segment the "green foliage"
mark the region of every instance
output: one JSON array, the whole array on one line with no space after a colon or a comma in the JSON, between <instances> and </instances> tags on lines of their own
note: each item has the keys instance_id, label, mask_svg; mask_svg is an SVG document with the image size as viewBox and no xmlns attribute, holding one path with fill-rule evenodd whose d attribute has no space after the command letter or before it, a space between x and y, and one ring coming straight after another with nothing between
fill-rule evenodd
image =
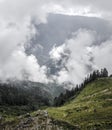
<instances>
[{"instance_id":1,"label":"green foliage","mask_svg":"<svg viewBox=\"0 0 112 130\"><path fill-rule=\"evenodd\" d=\"M38 107L46 105L50 105L50 98L52 97L50 93L46 90L44 89L44 85L39 83L33 84L35 83L23 82L22 83L18 84L20 83L1 83L0 86L0 105L4 105L3 106L7 105L12 106L10 105L15 106L23 106L25 105L29 106L31 110L35 110L36 107ZM29 85L31 86L28 86Z\"/></svg>"},{"instance_id":2,"label":"green foliage","mask_svg":"<svg viewBox=\"0 0 112 130\"><path fill-rule=\"evenodd\" d=\"M85 79L80 85L76 85L75 88L74 88L71 90L66 90L66 92L65 93L61 93L58 97L55 97L54 102L54 106L60 106L64 104L65 102L69 101L72 97L76 97L85 87L86 85L90 83L99 78L109 77L108 76L108 72L106 68L102 69L100 70L102 71L96 70L92 72L94 73L89 74Z\"/></svg>"},{"instance_id":3,"label":"green foliage","mask_svg":"<svg viewBox=\"0 0 112 130\"><path fill-rule=\"evenodd\" d=\"M99 78L92 82L87 84L77 97L67 102L61 107L53 108L49 108L47 109L51 117L57 119L57 120L61 120L69 123L72 125L76 125L80 127L80 129L85 130L101 129L103 130L112 128L112 79L110 78Z\"/></svg>"}]
</instances>

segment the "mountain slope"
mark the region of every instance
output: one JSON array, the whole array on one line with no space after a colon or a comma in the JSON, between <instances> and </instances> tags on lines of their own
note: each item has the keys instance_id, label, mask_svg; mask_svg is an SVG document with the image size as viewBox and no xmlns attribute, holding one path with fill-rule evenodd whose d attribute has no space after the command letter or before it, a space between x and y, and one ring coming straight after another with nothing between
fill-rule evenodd
<instances>
[{"instance_id":1,"label":"mountain slope","mask_svg":"<svg viewBox=\"0 0 112 130\"><path fill-rule=\"evenodd\" d=\"M60 93L65 91L63 87L56 84L45 84L36 82L26 81L10 81L6 83L0 83L0 104L1 106L5 105L9 105L13 106L17 105L19 106L23 105L32 106L33 108L35 107L37 108L44 105L50 105L52 102L54 97L59 95Z\"/></svg>"},{"instance_id":2,"label":"mountain slope","mask_svg":"<svg viewBox=\"0 0 112 130\"><path fill-rule=\"evenodd\" d=\"M110 78L100 78L102 79L97 79L97 80L93 82L88 84L81 92L77 97L69 102L67 102L64 106L56 108L48 108L48 113L49 111L50 116L56 119L68 122L73 125L78 125L82 130L86 129L90 130L90 129L94 130L92 129L111 129L112 127L112 79Z\"/></svg>"}]
</instances>

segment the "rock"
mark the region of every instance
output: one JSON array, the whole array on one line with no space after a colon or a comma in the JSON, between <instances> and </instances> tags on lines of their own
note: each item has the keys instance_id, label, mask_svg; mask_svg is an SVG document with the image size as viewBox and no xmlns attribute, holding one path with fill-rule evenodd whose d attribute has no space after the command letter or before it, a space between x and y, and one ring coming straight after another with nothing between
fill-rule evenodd
<instances>
[{"instance_id":1,"label":"rock","mask_svg":"<svg viewBox=\"0 0 112 130\"><path fill-rule=\"evenodd\" d=\"M60 122L56 120L51 118L48 116L48 112L45 110L46 111L41 110L37 111L36 115L37 114L39 116L32 116L28 113L24 116L22 117L24 118L20 117L20 121L17 126L11 127L11 128L10 130L65 130L64 126L66 125L67 127L68 128L68 124L64 123L65 122ZM70 130L72 130L73 130L72 127L70 127ZM6 129L8 130L10 129Z\"/></svg>"},{"instance_id":2,"label":"rock","mask_svg":"<svg viewBox=\"0 0 112 130\"><path fill-rule=\"evenodd\" d=\"M44 111L44 117L48 117L48 112L46 111Z\"/></svg>"},{"instance_id":3,"label":"rock","mask_svg":"<svg viewBox=\"0 0 112 130\"><path fill-rule=\"evenodd\" d=\"M31 117L30 113L27 113L24 117L26 118Z\"/></svg>"},{"instance_id":4,"label":"rock","mask_svg":"<svg viewBox=\"0 0 112 130\"><path fill-rule=\"evenodd\" d=\"M25 124L30 124L34 122L32 121L34 121L32 117L30 117L26 120Z\"/></svg>"}]
</instances>

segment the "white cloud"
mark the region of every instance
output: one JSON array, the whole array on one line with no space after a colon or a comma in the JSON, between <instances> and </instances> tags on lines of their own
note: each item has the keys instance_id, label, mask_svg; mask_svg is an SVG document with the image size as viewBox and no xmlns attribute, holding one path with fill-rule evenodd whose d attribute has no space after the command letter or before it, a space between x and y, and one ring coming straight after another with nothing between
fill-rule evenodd
<instances>
[{"instance_id":1,"label":"white cloud","mask_svg":"<svg viewBox=\"0 0 112 130\"><path fill-rule=\"evenodd\" d=\"M70 50L70 54L68 60L65 61L63 67L54 78L58 83L71 82L74 84L78 84L82 82L86 76L94 70L96 69L100 69L106 67L109 71L109 73L112 73L112 66L111 68L112 63L111 59L112 53L112 40L109 40L99 45L95 45L93 44L95 40L96 37L95 32L90 31L88 30L80 29L78 32L74 33L72 38L67 40L66 41L64 44L54 49L53 50L51 54L54 55L58 55L58 58L54 56L50 56L55 59L53 60L55 61L56 59L56 62L60 60L60 59L64 60L62 57L62 53L61 55L59 51L56 50L60 50L65 53L65 50ZM64 45L64 49L63 47Z\"/></svg>"},{"instance_id":2,"label":"white cloud","mask_svg":"<svg viewBox=\"0 0 112 130\"><path fill-rule=\"evenodd\" d=\"M65 46L64 44L58 47L54 46L53 47L52 49L49 53L51 59L60 60L62 58L61 55L62 54L64 54Z\"/></svg>"},{"instance_id":3,"label":"white cloud","mask_svg":"<svg viewBox=\"0 0 112 130\"><path fill-rule=\"evenodd\" d=\"M51 7L49 10L49 12L60 14L70 15L74 16L78 15L81 16L96 17L102 18L103 17L101 12L96 11L96 12L91 11L91 8L89 6L81 7L83 6L78 6L74 4L75 7L68 6L66 9L64 6L60 5L54 5L52 9Z\"/></svg>"},{"instance_id":4,"label":"white cloud","mask_svg":"<svg viewBox=\"0 0 112 130\"><path fill-rule=\"evenodd\" d=\"M94 62L97 66L98 68L102 68L106 67L108 70L110 75L112 72L112 59L111 61L112 55L112 39L109 40L101 44L99 45L101 46L96 46L92 48L92 52L94 55Z\"/></svg>"},{"instance_id":5,"label":"white cloud","mask_svg":"<svg viewBox=\"0 0 112 130\"><path fill-rule=\"evenodd\" d=\"M56 0L9 0L0 0L0 77L4 79L17 77L15 78L19 79L23 79L23 72L28 74L29 81L30 80L42 82L47 82L46 73L46 66L39 66L37 59L33 55L29 55L29 56L25 54L24 45L28 43L35 34L35 29L32 24L32 20L35 20L37 24L43 22L47 22L46 19L48 13L62 13L79 15L88 16L95 16L102 17L106 19L110 19L112 15L111 0L108 1L102 0L97 1L93 0L92 1L88 0L60 0L62 1ZM69 70L63 69L59 72L59 78L56 77L59 82L66 80L70 80L75 83L83 79L88 72L87 66L96 67L96 66L100 67L108 65L108 59L104 58L104 60L99 63L99 59L104 56L104 54L111 58L111 52L109 48L111 48L111 43L106 42L106 44L102 44L100 47L91 48L92 44L94 40L94 33L86 30L82 30L77 33L73 34L73 38L66 41L65 44L57 48L55 46L51 52L50 51L51 58L56 60L61 58L60 54L65 53L65 47L71 51L71 54L66 66ZM90 59L90 58L94 57L94 66ZM99 50L100 56L98 53ZM111 67L108 68L111 70Z\"/></svg>"},{"instance_id":6,"label":"white cloud","mask_svg":"<svg viewBox=\"0 0 112 130\"><path fill-rule=\"evenodd\" d=\"M37 60L34 55L27 56L25 53L24 48L20 48L20 46L18 49L14 50L5 62L5 64L2 62L0 65L0 79L4 81L8 79L12 79L25 80L25 79L37 82L42 82L47 83L48 81L46 75L47 68L44 66L40 67L40 65L39 65Z\"/></svg>"},{"instance_id":7,"label":"white cloud","mask_svg":"<svg viewBox=\"0 0 112 130\"><path fill-rule=\"evenodd\" d=\"M111 6L112 4L111 0L106 1L104 0L97 0L99 1L91 0L92 1L88 0L51 0L15 0L2 0L0 4L0 17L2 17L8 20L12 20L12 22L17 21L25 21L23 20L27 17L36 17L34 18L38 21L36 22L42 22L40 21L46 22L46 19L47 13L60 13L70 15L80 15L87 16L92 17L90 16L97 17L102 17L107 19L111 19L112 14L112 10Z\"/></svg>"},{"instance_id":8,"label":"white cloud","mask_svg":"<svg viewBox=\"0 0 112 130\"><path fill-rule=\"evenodd\" d=\"M88 66L93 67L93 66L90 60L91 56L90 52L89 51L88 47L92 45L94 41L94 32L89 31L85 30L79 30L78 32L74 33L72 38L67 40L66 41L64 44L54 49L54 47L50 54L52 54L52 56L50 57L54 58L54 61L60 60L60 59L62 55L60 54L64 52L65 54L65 50L70 50L70 55L67 61L65 61L65 68L62 68L62 69L58 74L56 78L56 79L59 83L68 82L66 81L70 82L74 83L74 84L82 82L85 76L89 73L88 68ZM57 50L61 50L61 52L59 51ZM62 60L64 60L63 58Z\"/></svg>"},{"instance_id":9,"label":"white cloud","mask_svg":"<svg viewBox=\"0 0 112 130\"><path fill-rule=\"evenodd\" d=\"M92 1L88 0L51 0L15 0L1 0L0 5L0 17L1 17L8 20L13 21L11 22L17 21L21 21L21 22L25 20L27 16L27 18L29 18L34 17L37 21L38 22L46 22L46 19L47 13L61 13L71 15L78 15L89 16L102 17L107 19L111 19L112 13L112 7L111 9L112 1L110 0L107 1L103 0L97 0L99 1L91 0Z\"/></svg>"},{"instance_id":10,"label":"white cloud","mask_svg":"<svg viewBox=\"0 0 112 130\"><path fill-rule=\"evenodd\" d=\"M88 0L65 0L59 1L61 0L55 0L55 7L58 7L54 10L58 12L59 12L59 11L64 13L76 15L90 16L91 18L91 16L95 17L93 16L98 17L103 17L105 19L112 20L111 18L112 14L112 7L111 9L112 1L110 0L107 1L103 0L97 0L99 1L91 0L92 1Z\"/></svg>"},{"instance_id":11,"label":"white cloud","mask_svg":"<svg viewBox=\"0 0 112 130\"><path fill-rule=\"evenodd\" d=\"M44 66L40 66L35 56L31 55L28 56L25 52L24 46L29 43L31 38L34 36L36 32L34 27L32 24L32 18L35 18L37 24L41 22L46 22L46 11L41 9L43 8L42 7L43 1L41 2L35 0L29 1L31 0L13 0L7 1L9 0L2 0L4 1L0 2L0 30L1 28L0 35L0 79L5 80L9 79L10 78L15 78L21 80L27 78L32 81L43 82L48 82L46 75L46 67Z\"/></svg>"}]
</instances>

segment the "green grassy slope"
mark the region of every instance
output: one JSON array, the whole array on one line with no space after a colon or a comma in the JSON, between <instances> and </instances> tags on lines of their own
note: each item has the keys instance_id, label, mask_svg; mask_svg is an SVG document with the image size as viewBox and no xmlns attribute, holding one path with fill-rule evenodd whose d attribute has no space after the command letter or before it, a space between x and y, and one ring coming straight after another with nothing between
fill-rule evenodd
<instances>
[{"instance_id":1,"label":"green grassy slope","mask_svg":"<svg viewBox=\"0 0 112 130\"><path fill-rule=\"evenodd\" d=\"M88 84L81 92L77 97L77 98L70 101L61 107L55 108L48 108L48 111L51 117L56 118L54 119L65 121L73 125L75 125L79 126L82 130L87 130L85 129L91 130L96 129L101 130L105 130L112 129L112 79L110 78L104 78L100 79L97 79L97 80L93 82Z\"/></svg>"}]
</instances>

